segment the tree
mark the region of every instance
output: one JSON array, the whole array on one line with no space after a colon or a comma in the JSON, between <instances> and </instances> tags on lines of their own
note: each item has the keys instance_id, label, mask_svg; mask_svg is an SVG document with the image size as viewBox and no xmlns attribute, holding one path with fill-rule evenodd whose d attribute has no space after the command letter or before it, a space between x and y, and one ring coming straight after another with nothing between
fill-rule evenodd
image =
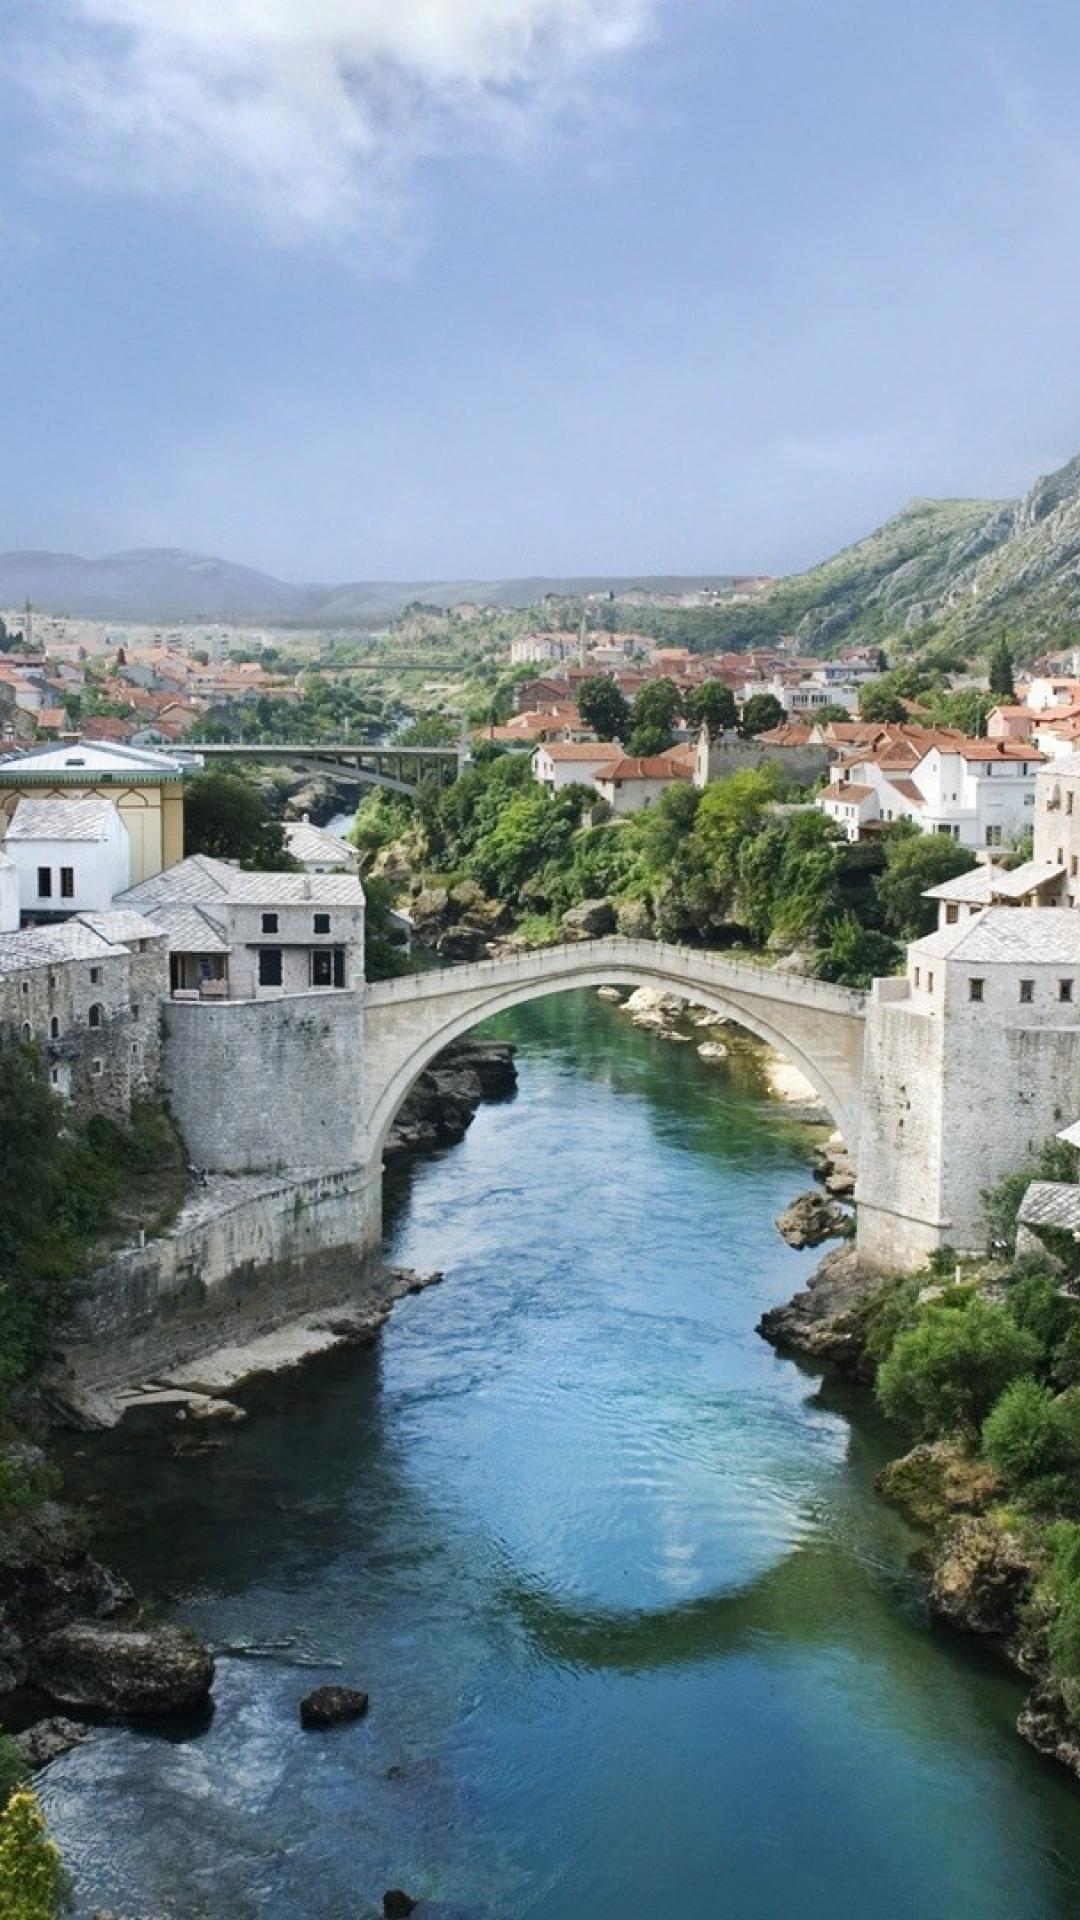
<instances>
[{"instance_id":1,"label":"tree","mask_svg":"<svg viewBox=\"0 0 1080 1920\"><path fill-rule=\"evenodd\" d=\"M743 706L741 720L741 730L745 736L752 737L783 724L786 718L785 711L780 701L773 694L755 694L750 697Z\"/></svg>"},{"instance_id":2,"label":"tree","mask_svg":"<svg viewBox=\"0 0 1080 1920\"><path fill-rule=\"evenodd\" d=\"M37 1798L26 1788L14 1793L0 1817L0 1911L6 1920L54 1920L61 1910L64 1896L64 1875L59 1851L48 1836Z\"/></svg>"},{"instance_id":3,"label":"tree","mask_svg":"<svg viewBox=\"0 0 1080 1920\"><path fill-rule=\"evenodd\" d=\"M283 826L271 814L259 790L240 776L209 770L196 776L185 786L185 855L202 854L239 861L245 866L265 871L295 870L296 864L286 851Z\"/></svg>"},{"instance_id":4,"label":"tree","mask_svg":"<svg viewBox=\"0 0 1080 1920\"><path fill-rule=\"evenodd\" d=\"M383 876L368 875L364 882L365 904L365 976L368 981L378 981L397 977L410 971L409 955L398 937L392 915L392 889L388 880Z\"/></svg>"},{"instance_id":5,"label":"tree","mask_svg":"<svg viewBox=\"0 0 1080 1920\"><path fill-rule=\"evenodd\" d=\"M898 946L881 932L864 927L853 914L846 914L833 925L827 945L815 968L817 977L834 983L860 988L868 988L874 979L888 976L896 971L900 956Z\"/></svg>"},{"instance_id":6,"label":"tree","mask_svg":"<svg viewBox=\"0 0 1080 1920\"><path fill-rule=\"evenodd\" d=\"M597 675L580 682L577 693L577 708L583 723L594 731L600 740L625 739L630 725L630 707L617 684L610 676Z\"/></svg>"},{"instance_id":7,"label":"tree","mask_svg":"<svg viewBox=\"0 0 1080 1920\"><path fill-rule=\"evenodd\" d=\"M1010 1482L1019 1483L1055 1472L1066 1464L1068 1439L1055 1413L1055 1397L1049 1388L1039 1384L1033 1376L1026 1375L1012 1382L995 1404L982 1427L982 1447L987 1458Z\"/></svg>"},{"instance_id":8,"label":"tree","mask_svg":"<svg viewBox=\"0 0 1080 1920\"><path fill-rule=\"evenodd\" d=\"M904 723L909 717L904 701L884 678L880 681L871 681L864 686L859 695L859 716L864 720L877 724Z\"/></svg>"},{"instance_id":9,"label":"tree","mask_svg":"<svg viewBox=\"0 0 1080 1920\"><path fill-rule=\"evenodd\" d=\"M1016 697L1013 654L1006 637L1002 635L991 649L988 656L988 681L990 691L1002 701L1014 702Z\"/></svg>"},{"instance_id":10,"label":"tree","mask_svg":"<svg viewBox=\"0 0 1080 1920\"><path fill-rule=\"evenodd\" d=\"M691 690L685 701L686 718L696 726L707 725L713 734L736 729L738 717L734 693L720 679L709 679Z\"/></svg>"},{"instance_id":11,"label":"tree","mask_svg":"<svg viewBox=\"0 0 1080 1920\"><path fill-rule=\"evenodd\" d=\"M634 698L631 714L632 737L644 736L652 743L647 747L635 747L634 752L649 753L663 752L672 745L674 722L681 708L682 697L674 682L665 677L643 683Z\"/></svg>"},{"instance_id":12,"label":"tree","mask_svg":"<svg viewBox=\"0 0 1080 1920\"><path fill-rule=\"evenodd\" d=\"M630 756L636 758L650 758L663 754L671 745L671 734L661 727L645 725L633 728L627 743L627 751Z\"/></svg>"},{"instance_id":13,"label":"tree","mask_svg":"<svg viewBox=\"0 0 1080 1920\"><path fill-rule=\"evenodd\" d=\"M876 1394L884 1412L919 1438L931 1439L960 1429L977 1430L1004 1389L1022 1375L1033 1371L1038 1359L1038 1344L1034 1336L1021 1329L1006 1313L972 1293L954 1301L927 1306L912 1329L900 1333L877 1375Z\"/></svg>"},{"instance_id":14,"label":"tree","mask_svg":"<svg viewBox=\"0 0 1080 1920\"><path fill-rule=\"evenodd\" d=\"M919 938L931 932L937 924L937 902L923 898L925 891L972 869L976 863L974 853L945 835L899 832L894 830L885 839L886 870L876 882L876 892L887 931L903 941Z\"/></svg>"}]
</instances>

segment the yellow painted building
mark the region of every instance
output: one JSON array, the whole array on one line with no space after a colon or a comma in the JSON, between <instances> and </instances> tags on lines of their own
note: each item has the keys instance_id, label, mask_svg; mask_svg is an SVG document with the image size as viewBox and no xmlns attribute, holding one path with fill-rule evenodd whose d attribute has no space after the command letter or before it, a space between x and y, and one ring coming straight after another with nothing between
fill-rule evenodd
<instances>
[{"instance_id":1,"label":"yellow painted building","mask_svg":"<svg viewBox=\"0 0 1080 1920\"><path fill-rule=\"evenodd\" d=\"M130 843L130 885L135 885L178 863L184 856L184 793L185 764L166 753L95 742L82 742L34 749L0 761L0 834L4 833L20 798L102 798L115 804L127 829Z\"/></svg>"}]
</instances>

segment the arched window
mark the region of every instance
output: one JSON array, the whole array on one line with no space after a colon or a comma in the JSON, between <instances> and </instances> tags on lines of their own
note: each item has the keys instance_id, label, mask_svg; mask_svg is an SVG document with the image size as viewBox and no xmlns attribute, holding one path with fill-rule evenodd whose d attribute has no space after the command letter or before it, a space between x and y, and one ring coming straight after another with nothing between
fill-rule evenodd
<instances>
[{"instance_id":1,"label":"arched window","mask_svg":"<svg viewBox=\"0 0 1080 1920\"><path fill-rule=\"evenodd\" d=\"M22 1024L21 1035L23 1043L28 1044L32 1041L33 1036L32 1032L32 1028L29 1022Z\"/></svg>"},{"instance_id":2,"label":"arched window","mask_svg":"<svg viewBox=\"0 0 1080 1920\"><path fill-rule=\"evenodd\" d=\"M101 1003L94 1003L89 1007L88 1023L91 1029L101 1028L103 1015L103 1009Z\"/></svg>"}]
</instances>

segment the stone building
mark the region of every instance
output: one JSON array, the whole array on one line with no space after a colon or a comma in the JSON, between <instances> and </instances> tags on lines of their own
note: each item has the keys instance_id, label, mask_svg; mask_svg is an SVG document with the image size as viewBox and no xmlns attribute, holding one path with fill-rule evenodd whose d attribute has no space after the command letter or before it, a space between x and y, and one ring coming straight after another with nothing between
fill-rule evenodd
<instances>
[{"instance_id":1,"label":"stone building","mask_svg":"<svg viewBox=\"0 0 1080 1920\"><path fill-rule=\"evenodd\" d=\"M941 1244L968 1251L986 1245L982 1191L1024 1164L1041 1145L1075 1117L1080 1100L1080 915L1045 907L991 906L910 945L905 976L876 981L867 1018L863 1107L858 1150L859 1248L864 1257L885 1267L909 1268Z\"/></svg>"},{"instance_id":2,"label":"stone building","mask_svg":"<svg viewBox=\"0 0 1080 1920\"><path fill-rule=\"evenodd\" d=\"M155 1093L161 1076L161 1006L168 987L168 951L163 931L130 910L78 915L59 924L0 933L0 1042L34 1044L40 1049L51 1086L70 1101L80 1119L99 1112L125 1120L133 1100Z\"/></svg>"},{"instance_id":3,"label":"stone building","mask_svg":"<svg viewBox=\"0 0 1080 1920\"><path fill-rule=\"evenodd\" d=\"M170 951L171 992L206 999L258 1000L323 991L360 989L364 976L364 893L359 879L348 873L248 872L229 862L197 854L127 892L118 903L147 915L166 932Z\"/></svg>"},{"instance_id":4,"label":"stone building","mask_svg":"<svg viewBox=\"0 0 1080 1920\"><path fill-rule=\"evenodd\" d=\"M1041 770L1037 778L1034 817L1034 860L1040 863L1063 868L1066 899L1071 907L1080 906L1080 753L1072 753L1052 761Z\"/></svg>"}]
</instances>

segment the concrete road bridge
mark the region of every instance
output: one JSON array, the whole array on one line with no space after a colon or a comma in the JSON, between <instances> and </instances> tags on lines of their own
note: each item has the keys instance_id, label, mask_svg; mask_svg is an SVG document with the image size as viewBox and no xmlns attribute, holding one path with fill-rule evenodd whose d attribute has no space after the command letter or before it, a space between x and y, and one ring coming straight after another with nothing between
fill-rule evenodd
<instances>
[{"instance_id":1,"label":"concrete road bridge","mask_svg":"<svg viewBox=\"0 0 1080 1920\"><path fill-rule=\"evenodd\" d=\"M446 1045L485 1019L521 1003L564 991L608 985L656 988L706 1006L764 1040L794 1064L816 1090L855 1156L858 1148L867 994L807 978L660 942L613 937L557 946L377 984L366 989L363 1005L363 1154L368 1164L378 1164L387 1131L414 1080Z\"/></svg>"},{"instance_id":2,"label":"concrete road bridge","mask_svg":"<svg viewBox=\"0 0 1080 1920\"><path fill-rule=\"evenodd\" d=\"M468 740L466 736L455 745L431 747L379 746L327 742L259 743L187 743L192 752L208 763L216 760L268 764L276 762L296 766L311 766L341 772L357 782L414 797L425 784L449 785L469 764Z\"/></svg>"}]
</instances>

